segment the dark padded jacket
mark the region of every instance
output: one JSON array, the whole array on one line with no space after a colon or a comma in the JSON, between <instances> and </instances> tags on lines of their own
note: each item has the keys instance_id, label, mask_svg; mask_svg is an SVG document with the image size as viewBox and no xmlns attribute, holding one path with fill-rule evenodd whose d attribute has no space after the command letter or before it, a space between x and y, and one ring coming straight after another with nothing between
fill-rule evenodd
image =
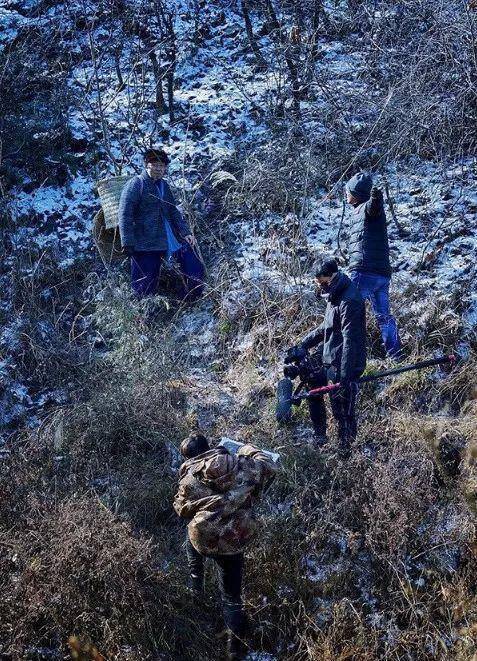
<instances>
[{"instance_id":1,"label":"dark padded jacket","mask_svg":"<svg viewBox=\"0 0 477 661\"><path fill-rule=\"evenodd\" d=\"M161 198L157 184L144 170L141 175L133 177L125 185L121 194L119 209L119 227L122 246L128 246L137 251L154 251L167 250L168 243L164 220L168 220L178 240L190 234L190 229L176 205L173 195L167 182L163 180L163 197Z\"/></svg>"},{"instance_id":2,"label":"dark padded jacket","mask_svg":"<svg viewBox=\"0 0 477 661\"><path fill-rule=\"evenodd\" d=\"M383 199L381 191L374 189L373 195L368 201L357 206L352 214L348 247L349 257L349 270L377 274L390 277L391 273L387 227Z\"/></svg>"},{"instance_id":3,"label":"dark padded jacket","mask_svg":"<svg viewBox=\"0 0 477 661\"><path fill-rule=\"evenodd\" d=\"M362 297L357 288L344 273L338 272L331 282L329 296L324 318L320 327L306 336L302 343L305 348L310 349L323 341L323 363L325 367L331 367L335 368L338 380L352 381L358 378L364 371L366 364L366 328L365 305Z\"/></svg>"}]
</instances>

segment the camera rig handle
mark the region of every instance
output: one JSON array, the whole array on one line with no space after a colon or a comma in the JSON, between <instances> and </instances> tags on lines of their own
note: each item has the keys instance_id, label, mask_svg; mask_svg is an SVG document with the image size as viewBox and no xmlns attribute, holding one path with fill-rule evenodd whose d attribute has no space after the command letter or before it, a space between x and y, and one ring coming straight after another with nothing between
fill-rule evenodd
<instances>
[{"instance_id":1,"label":"camera rig handle","mask_svg":"<svg viewBox=\"0 0 477 661\"><path fill-rule=\"evenodd\" d=\"M388 376L392 376L414 370L418 370L438 365L448 364L455 365L459 356L453 355L447 355L437 358L428 360L397 368L371 374L358 378L354 383L365 383L375 381ZM309 390L308 392L298 393L294 393L292 402L297 404L304 399L332 392L341 388L340 382Z\"/></svg>"}]
</instances>

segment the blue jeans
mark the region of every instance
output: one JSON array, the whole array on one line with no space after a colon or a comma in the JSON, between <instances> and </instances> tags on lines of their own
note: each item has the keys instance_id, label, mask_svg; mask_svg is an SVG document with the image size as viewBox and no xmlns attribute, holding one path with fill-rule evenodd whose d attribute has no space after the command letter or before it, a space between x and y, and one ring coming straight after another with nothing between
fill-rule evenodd
<instances>
[{"instance_id":1,"label":"blue jeans","mask_svg":"<svg viewBox=\"0 0 477 661\"><path fill-rule=\"evenodd\" d=\"M370 301L377 322L381 332L382 338L387 354L393 358L399 358L401 350L401 343L395 318L391 314L390 310L389 291L391 278L381 275L356 271L351 273L351 280L357 287L364 299Z\"/></svg>"}]
</instances>

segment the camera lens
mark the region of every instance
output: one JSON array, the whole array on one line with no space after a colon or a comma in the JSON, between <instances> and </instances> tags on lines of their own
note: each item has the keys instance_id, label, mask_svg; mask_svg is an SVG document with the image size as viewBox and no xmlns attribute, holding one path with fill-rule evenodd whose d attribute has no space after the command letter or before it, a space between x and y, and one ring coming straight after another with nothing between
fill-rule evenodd
<instances>
[{"instance_id":1,"label":"camera lens","mask_svg":"<svg viewBox=\"0 0 477 661\"><path fill-rule=\"evenodd\" d=\"M294 379L298 376L299 372L298 368L293 365L289 365L284 368L284 376L290 378L290 379Z\"/></svg>"}]
</instances>

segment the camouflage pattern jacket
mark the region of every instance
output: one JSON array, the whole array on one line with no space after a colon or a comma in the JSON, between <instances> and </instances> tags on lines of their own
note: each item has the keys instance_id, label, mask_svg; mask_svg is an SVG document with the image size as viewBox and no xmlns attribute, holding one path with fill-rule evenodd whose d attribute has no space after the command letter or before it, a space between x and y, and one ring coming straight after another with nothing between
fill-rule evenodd
<instances>
[{"instance_id":1,"label":"camouflage pattern jacket","mask_svg":"<svg viewBox=\"0 0 477 661\"><path fill-rule=\"evenodd\" d=\"M188 529L190 541L199 553L206 555L220 554L221 555L241 553L257 532L258 524L252 509L263 488L275 476L276 468L274 462L264 453L250 445L244 445L235 456L219 446L185 462L181 467L179 477L179 488L174 500L174 509L179 516L189 519Z\"/></svg>"}]
</instances>

